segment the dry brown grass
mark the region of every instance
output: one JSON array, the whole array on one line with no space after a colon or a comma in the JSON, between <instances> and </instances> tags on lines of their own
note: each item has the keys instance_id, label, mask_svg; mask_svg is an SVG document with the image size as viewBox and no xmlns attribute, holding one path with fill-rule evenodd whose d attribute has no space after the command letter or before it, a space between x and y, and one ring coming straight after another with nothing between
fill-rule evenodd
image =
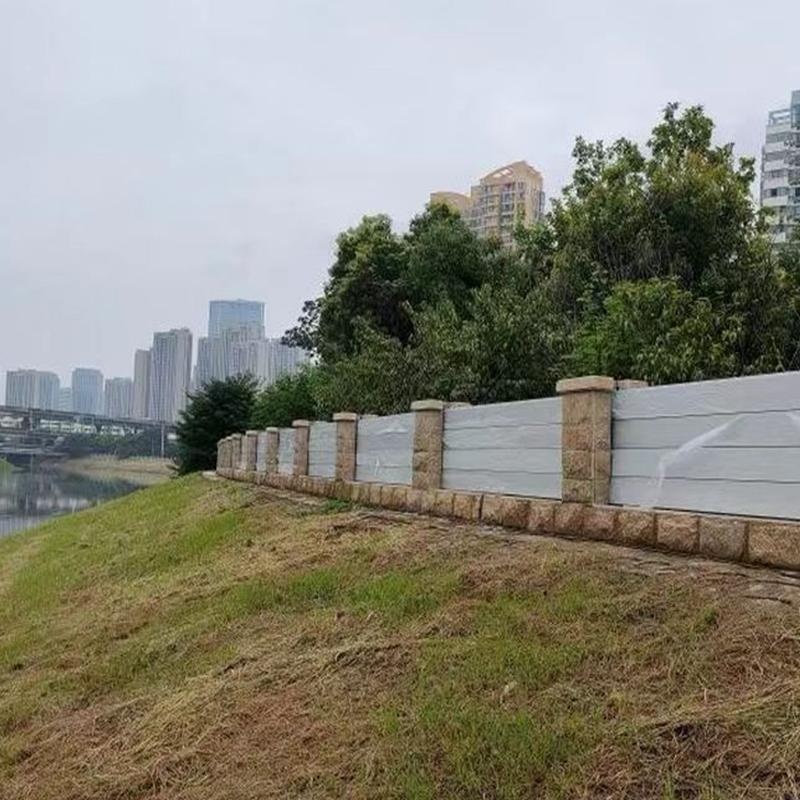
<instances>
[{"instance_id":1,"label":"dry brown grass","mask_svg":"<svg viewBox=\"0 0 800 800\"><path fill-rule=\"evenodd\" d=\"M249 487L192 478L169 483L0 543L0 798L48 800L318 798L797 798L800 772L800 591L791 577L576 542L504 535L440 520L344 507Z\"/></svg>"}]
</instances>

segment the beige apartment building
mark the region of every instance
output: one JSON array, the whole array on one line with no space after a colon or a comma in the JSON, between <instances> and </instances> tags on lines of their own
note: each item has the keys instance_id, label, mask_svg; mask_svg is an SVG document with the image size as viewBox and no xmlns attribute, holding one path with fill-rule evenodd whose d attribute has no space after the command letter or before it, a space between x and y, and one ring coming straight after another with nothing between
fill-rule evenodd
<instances>
[{"instance_id":1,"label":"beige apartment building","mask_svg":"<svg viewBox=\"0 0 800 800\"><path fill-rule=\"evenodd\" d=\"M459 212L478 236L486 238L493 236L498 238L506 245L512 244L514 227L519 222L530 226L544 215L545 198L542 175L525 161L517 161L497 169L481 178L477 184L471 187L469 195L446 191L433 192L430 196L430 202L445 204Z\"/></svg>"}]
</instances>

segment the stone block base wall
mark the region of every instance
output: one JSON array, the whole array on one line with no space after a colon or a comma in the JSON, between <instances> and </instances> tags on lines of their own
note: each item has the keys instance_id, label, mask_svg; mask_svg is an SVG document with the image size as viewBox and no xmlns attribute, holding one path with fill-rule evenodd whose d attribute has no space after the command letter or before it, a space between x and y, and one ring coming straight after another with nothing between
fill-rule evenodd
<instances>
[{"instance_id":1,"label":"stone block base wall","mask_svg":"<svg viewBox=\"0 0 800 800\"><path fill-rule=\"evenodd\" d=\"M800 570L800 522L795 522L599 505L523 498L515 496L433 489L374 483L358 483L351 481L220 468L216 471L222 477L395 510L430 514L471 522L479 522L537 533L588 538L628 546L643 546L681 553L790 569Z\"/></svg>"}]
</instances>

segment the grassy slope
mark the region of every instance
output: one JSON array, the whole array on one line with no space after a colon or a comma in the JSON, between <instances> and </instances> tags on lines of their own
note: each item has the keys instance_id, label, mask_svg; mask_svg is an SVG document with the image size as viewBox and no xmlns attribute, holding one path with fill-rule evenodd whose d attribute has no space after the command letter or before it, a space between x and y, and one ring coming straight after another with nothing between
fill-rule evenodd
<instances>
[{"instance_id":1,"label":"grassy slope","mask_svg":"<svg viewBox=\"0 0 800 800\"><path fill-rule=\"evenodd\" d=\"M622 572L607 551L570 547L554 541L480 537L448 523L358 512L335 504L294 503L254 488L193 478L174 481L0 542L0 798L202 798L208 800L267 797L548 798L795 797L800 761L800 627L795 610L770 614L753 608L719 576L706 580L670 575L648 577Z\"/></svg>"}]
</instances>

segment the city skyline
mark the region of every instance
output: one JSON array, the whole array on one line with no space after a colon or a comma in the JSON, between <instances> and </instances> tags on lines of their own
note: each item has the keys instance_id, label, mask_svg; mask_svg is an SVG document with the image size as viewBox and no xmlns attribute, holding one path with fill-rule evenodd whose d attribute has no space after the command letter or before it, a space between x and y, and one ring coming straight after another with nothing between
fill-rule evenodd
<instances>
[{"instance_id":1,"label":"city skyline","mask_svg":"<svg viewBox=\"0 0 800 800\"><path fill-rule=\"evenodd\" d=\"M0 383L8 369L31 366L57 373L63 383L77 361L96 366L107 376L130 375L131 353L149 344L142 333L180 325L202 332L208 296L269 297L268 336L276 337L293 324L304 300L319 295L333 257L335 237L367 213L387 212L402 229L436 188L468 189L473 178L492 166L525 158L543 174L548 197L555 197L571 177L574 137L612 141L623 135L643 143L667 102L701 103L717 124L716 141L734 141L738 155L759 157L768 110L784 107L799 79L783 66L800 21L800 9L790 6L778 15L743 1L673 2L656 27L634 0L620 0L612 17L585 0L567 7L506 4L507 12L467 0L456 15L417 0L384 10L356 0L311 15L301 7L237 0L235 12L207 1L160 4L147 0L121 8L90 0L64 11L63 4L45 0L35 4L6 4L0 12L0 81L5 113L0 132L0 265ZM772 27L768 43L754 34L766 24ZM466 54L479 49L492 57L471 60ZM302 49L308 55L298 64L292 56ZM287 111L275 125L275 108Z\"/></svg>"},{"instance_id":2,"label":"city skyline","mask_svg":"<svg viewBox=\"0 0 800 800\"><path fill-rule=\"evenodd\" d=\"M293 373L310 358L299 348L283 345L278 338L265 338L265 302L245 299L223 300L208 301L208 331L216 334L197 337L196 349L194 333L186 327L153 332L150 348L137 348L133 355L131 375L108 377L94 367L77 367L72 369L67 385L63 385L58 375L50 371L28 368L6 371L7 387L2 396L6 405L79 412L119 418L154 419L175 422L186 404L189 393L213 378L222 379L246 372L252 374L262 386L268 386L281 376Z\"/></svg>"}]
</instances>

